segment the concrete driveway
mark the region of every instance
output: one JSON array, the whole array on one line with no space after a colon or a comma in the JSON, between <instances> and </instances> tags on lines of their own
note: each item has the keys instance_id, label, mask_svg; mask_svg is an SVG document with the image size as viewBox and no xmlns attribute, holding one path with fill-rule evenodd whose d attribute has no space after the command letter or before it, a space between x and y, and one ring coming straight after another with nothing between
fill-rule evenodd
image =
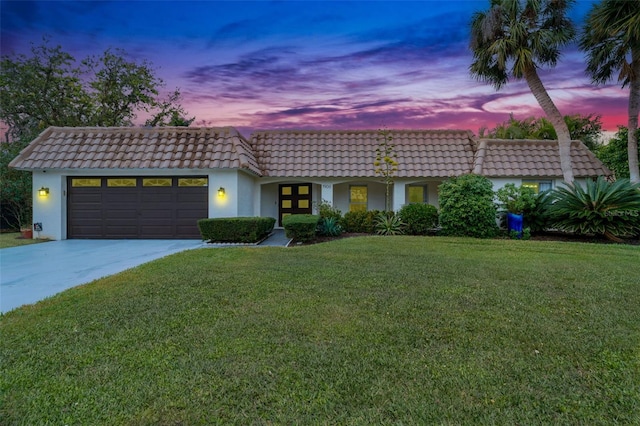
<instances>
[{"instance_id":1,"label":"concrete driveway","mask_svg":"<svg viewBox=\"0 0 640 426\"><path fill-rule=\"evenodd\" d=\"M143 263L185 250L203 247L203 242L196 240L63 240L10 248L0 250L0 312L4 313L26 304L31 304L69 288L137 266Z\"/></svg>"}]
</instances>

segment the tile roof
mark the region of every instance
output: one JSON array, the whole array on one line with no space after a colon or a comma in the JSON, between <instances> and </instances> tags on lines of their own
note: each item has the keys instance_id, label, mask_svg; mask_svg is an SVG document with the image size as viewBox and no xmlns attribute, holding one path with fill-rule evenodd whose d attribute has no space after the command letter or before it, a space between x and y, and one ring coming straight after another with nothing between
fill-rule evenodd
<instances>
[{"instance_id":1,"label":"tile roof","mask_svg":"<svg viewBox=\"0 0 640 426\"><path fill-rule=\"evenodd\" d=\"M282 177L375 177L374 161L380 138L377 130L303 131L264 131L252 133L250 142L264 176ZM396 177L444 177L455 176L470 172L473 164L475 142L470 131L450 130L390 130L399 167Z\"/></svg>"},{"instance_id":2,"label":"tile roof","mask_svg":"<svg viewBox=\"0 0 640 426\"><path fill-rule=\"evenodd\" d=\"M212 128L170 127L144 128L125 127L121 128L83 127L50 127L42 133L11 162L10 166L26 170L41 169L203 169L219 168L246 169L256 174L260 174L255 157L247 141L232 127Z\"/></svg>"},{"instance_id":3,"label":"tile roof","mask_svg":"<svg viewBox=\"0 0 640 426\"><path fill-rule=\"evenodd\" d=\"M473 169L474 173L481 174L488 177L562 177L557 141L549 140L521 140L481 139L479 141L475 164ZM575 177L593 177L601 175L611 176L612 172L580 141L572 141L571 150L572 166Z\"/></svg>"},{"instance_id":4,"label":"tile roof","mask_svg":"<svg viewBox=\"0 0 640 426\"><path fill-rule=\"evenodd\" d=\"M44 169L234 169L245 169L259 176L295 178L336 177L376 177L373 164L380 139L378 130L292 130L255 132L248 141L233 127L207 128L175 127L141 128L128 127L116 128L89 127L71 128L50 127L41 134L11 162L10 166L25 170ZM489 177L562 177L556 141L542 140L528 140L474 139L471 131L453 130L390 130L399 166L396 177L419 178L444 178L472 172ZM571 151L574 176L579 177L611 176L612 172L605 166L579 141L573 141Z\"/></svg>"}]
</instances>

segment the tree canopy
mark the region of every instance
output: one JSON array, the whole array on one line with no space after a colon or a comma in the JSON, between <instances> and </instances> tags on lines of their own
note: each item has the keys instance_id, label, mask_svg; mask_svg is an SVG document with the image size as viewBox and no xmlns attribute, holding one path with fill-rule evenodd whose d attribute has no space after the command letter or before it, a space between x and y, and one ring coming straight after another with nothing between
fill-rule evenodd
<instances>
[{"instance_id":1,"label":"tree canopy","mask_svg":"<svg viewBox=\"0 0 640 426\"><path fill-rule=\"evenodd\" d=\"M616 178L630 178L627 144L628 140L628 129L624 126L618 126L618 131L611 140L606 144L601 145L596 152L597 157L615 173ZM636 140L640 135L640 130L636 130ZM636 160L640 160L640 157Z\"/></svg>"},{"instance_id":2,"label":"tree canopy","mask_svg":"<svg viewBox=\"0 0 640 426\"><path fill-rule=\"evenodd\" d=\"M194 120L184 118L185 112L179 102L181 94L177 89L164 98L159 94L165 85L148 62L138 62L128 59L123 50L107 50L102 55L85 58L78 63L74 57L59 46L51 47L46 40L42 45L32 47L31 55L3 56L0 62L0 120L8 125L8 136L11 140L30 139L49 126L132 126L139 112L152 116L147 120L146 125L164 125L172 121L187 124Z\"/></svg>"},{"instance_id":3,"label":"tree canopy","mask_svg":"<svg viewBox=\"0 0 640 426\"><path fill-rule=\"evenodd\" d=\"M557 137L555 130L550 122L544 117L537 118L532 116L521 120L515 118L513 113L508 120L491 129L481 128L479 136L483 138L502 139L534 139L555 140ZM593 114L583 115L581 114L565 115L564 120L569 129L572 140L580 140L594 153L598 150L600 143L599 141L602 135L602 127L601 116Z\"/></svg>"}]
</instances>

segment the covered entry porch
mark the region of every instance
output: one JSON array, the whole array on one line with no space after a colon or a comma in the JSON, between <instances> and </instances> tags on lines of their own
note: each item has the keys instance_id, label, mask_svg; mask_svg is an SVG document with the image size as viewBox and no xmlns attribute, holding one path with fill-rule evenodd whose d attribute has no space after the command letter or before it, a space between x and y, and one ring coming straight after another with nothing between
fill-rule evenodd
<instances>
[{"instance_id":1,"label":"covered entry porch","mask_svg":"<svg viewBox=\"0 0 640 426\"><path fill-rule=\"evenodd\" d=\"M385 210L385 185L380 181L369 179L316 180L275 180L268 182L260 182L260 189L257 193L260 199L255 203L259 208L258 216L277 218L277 226L282 227L282 218L289 214L312 214L318 212L318 205L323 202L328 203L339 210L344 214L350 211L371 210ZM398 179L391 187L391 193L393 210L397 211L406 204L415 202L437 205L438 196L437 189L442 180L418 180Z\"/></svg>"}]
</instances>

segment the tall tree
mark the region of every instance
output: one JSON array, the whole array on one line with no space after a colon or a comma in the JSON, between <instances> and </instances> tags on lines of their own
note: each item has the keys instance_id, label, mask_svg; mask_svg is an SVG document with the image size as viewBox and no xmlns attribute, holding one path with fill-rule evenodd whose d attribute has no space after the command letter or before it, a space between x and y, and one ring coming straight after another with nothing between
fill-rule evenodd
<instances>
[{"instance_id":1,"label":"tall tree","mask_svg":"<svg viewBox=\"0 0 640 426\"><path fill-rule=\"evenodd\" d=\"M611 0L605 0L593 6L587 17L584 29L580 38L580 46L582 50L586 51L588 60L586 69L595 84L603 84L612 79L615 73L618 72L618 81L623 88L629 85L628 118L628 137L627 144L630 178L631 182L640 182L640 173L638 161L638 117L640 110L640 5L638 1Z\"/></svg>"},{"instance_id":2,"label":"tall tree","mask_svg":"<svg viewBox=\"0 0 640 426\"><path fill-rule=\"evenodd\" d=\"M180 92L176 90L164 98L159 95L165 84L149 63L127 59L126 53L120 50L108 50L98 57L89 57L77 64L75 58L59 46L51 47L46 40L42 45L32 47L31 55L3 56L0 61L0 120L8 125L10 140L31 139L48 126L132 126L139 112L152 115L147 124L160 125L175 122L187 123L188 119L178 120L186 114L180 105ZM178 114L173 120L173 112Z\"/></svg>"},{"instance_id":3,"label":"tall tree","mask_svg":"<svg viewBox=\"0 0 640 426\"><path fill-rule=\"evenodd\" d=\"M525 80L531 91L555 129L558 137L560 160L564 180L569 183L573 181L573 173L570 154L571 140L570 132L561 114L546 90L538 74L538 68L544 66L555 66L560 55L560 48L570 42L575 34L574 28L566 13L573 0L490 0L490 9L484 12L475 12L471 22L471 36L470 47L473 52L474 60L470 67L471 74L479 80L491 84L499 91L511 78Z\"/></svg>"}]
</instances>

